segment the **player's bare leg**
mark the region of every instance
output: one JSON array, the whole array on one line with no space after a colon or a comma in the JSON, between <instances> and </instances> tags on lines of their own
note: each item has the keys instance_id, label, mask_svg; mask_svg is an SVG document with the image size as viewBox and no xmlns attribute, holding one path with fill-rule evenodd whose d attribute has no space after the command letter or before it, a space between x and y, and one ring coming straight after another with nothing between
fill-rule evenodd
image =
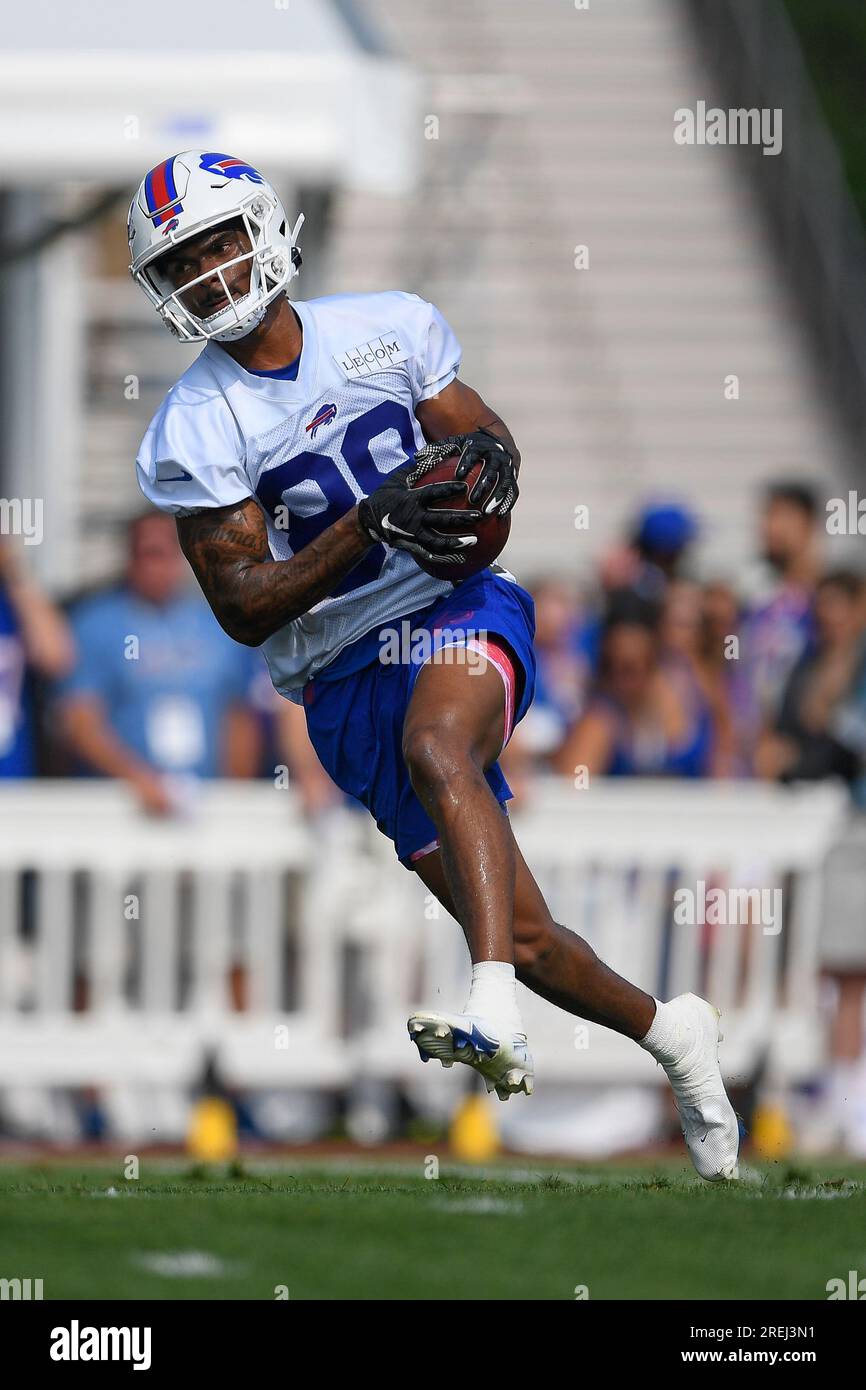
<instances>
[{"instance_id":1,"label":"player's bare leg","mask_svg":"<svg viewBox=\"0 0 866 1390\"><path fill-rule=\"evenodd\" d=\"M503 682L496 668L473 655L473 666L463 659L451 664L427 662L418 677L404 722L403 753L417 796L437 827L441 848L436 855L468 941L473 962L488 960L513 962L513 934L516 846L507 821L483 774L502 752L505 701Z\"/></svg>"},{"instance_id":2,"label":"player's bare leg","mask_svg":"<svg viewBox=\"0 0 866 1390\"><path fill-rule=\"evenodd\" d=\"M415 1013L409 1021L410 1034L424 1060L437 1056L446 1066L460 1060L477 1068L503 1099L516 1090L532 1091L532 1065L517 1005L513 937L515 864L515 845L506 819L483 774L498 757L504 739L505 691L500 672L477 653L461 650L454 665L437 660L424 666L416 682L404 722L403 753L416 794L436 827L441 848L437 854L455 912L465 929L473 966L470 994L462 1014Z\"/></svg>"},{"instance_id":3,"label":"player's bare leg","mask_svg":"<svg viewBox=\"0 0 866 1390\"><path fill-rule=\"evenodd\" d=\"M436 825L441 846L416 862L417 873L464 929L474 966L483 961L514 962L520 982L562 1009L633 1038L658 1059L671 1081L689 1150L698 1172L708 1179L736 1177L739 1126L724 1089L718 1065L718 1014L707 1002L687 994L663 1005L607 967L582 938L555 922L482 773L501 752L503 697L501 678L492 667L479 674L461 666L428 665L419 677L405 723L404 752L415 790ZM453 1027L438 1041L434 1022L447 1023L448 1016L419 1014L410 1019L410 1031L423 1054L478 1064L478 1057L453 1049ZM496 1087L502 1098L517 1087ZM471 993L464 1017L475 1012ZM510 908L511 923L503 921Z\"/></svg>"},{"instance_id":4,"label":"player's bare leg","mask_svg":"<svg viewBox=\"0 0 866 1390\"><path fill-rule=\"evenodd\" d=\"M511 829L483 774L502 751L506 692L498 669L478 659L454 664L427 663L417 680L404 725L403 751L415 791L437 828L441 848L417 863L419 873L462 925L468 941L473 967L472 989L463 1016L492 1022L487 1032L497 1037L508 1031L523 1038L511 973L504 967L515 966L524 975L532 967L533 987L560 1006L640 1040L650 1030L655 1010L654 1000L606 967L584 941L554 923L516 845ZM410 1030L422 1053L453 1061L453 1026L438 1018L439 1037L428 1016L414 1015ZM515 905L515 881L519 864L521 901ZM520 1077L521 1090L531 1087L531 1077ZM519 926L522 938L515 944L515 925Z\"/></svg>"},{"instance_id":5,"label":"player's bare leg","mask_svg":"<svg viewBox=\"0 0 866 1390\"><path fill-rule=\"evenodd\" d=\"M529 988L563 1010L639 1041L645 1037L651 1026L657 1009L654 998L610 969L583 938L556 922L552 917L543 896L516 843L508 819L503 817L511 843L515 869L513 936L516 977ZM450 893L441 853L437 849L415 864L418 876L459 923L460 910Z\"/></svg>"},{"instance_id":6,"label":"player's bare leg","mask_svg":"<svg viewBox=\"0 0 866 1390\"><path fill-rule=\"evenodd\" d=\"M654 1000L604 965L583 939L555 923L515 841L511 828L483 775L502 750L504 693L501 675L491 666L474 670L466 663L451 666L427 663L418 679L405 722L404 753L416 792L438 829L441 848L416 861L416 872L464 928L473 964L485 960L513 962L522 981L558 1006L639 1040L648 1032L655 1012Z\"/></svg>"}]
</instances>

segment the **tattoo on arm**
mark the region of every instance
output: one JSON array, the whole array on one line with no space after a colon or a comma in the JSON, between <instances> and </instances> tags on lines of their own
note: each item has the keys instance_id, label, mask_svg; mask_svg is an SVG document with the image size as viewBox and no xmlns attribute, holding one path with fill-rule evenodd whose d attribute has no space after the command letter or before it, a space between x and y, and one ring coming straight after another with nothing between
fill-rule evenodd
<instances>
[{"instance_id":1,"label":"tattoo on arm","mask_svg":"<svg viewBox=\"0 0 866 1390\"><path fill-rule=\"evenodd\" d=\"M270 557L265 516L254 498L235 506L200 511L177 519L179 542L220 624L231 637L246 645L257 646L284 625L303 614L328 595L346 574L362 559L372 543L359 526L354 508L290 559L276 562Z\"/></svg>"}]
</instances>

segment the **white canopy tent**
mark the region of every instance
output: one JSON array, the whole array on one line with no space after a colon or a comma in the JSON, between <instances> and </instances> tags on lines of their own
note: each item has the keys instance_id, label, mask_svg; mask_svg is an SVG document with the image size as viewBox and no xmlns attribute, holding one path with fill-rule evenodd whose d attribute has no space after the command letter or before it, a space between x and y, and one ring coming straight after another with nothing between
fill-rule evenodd
<instances>
[{"instance_id":1,"label":"white canopy tent","mask_svg":"<svg viewBox=\"0 0 866 1390\"><path fill-rule=\"evenodd\" d=\"M222 0L150 0L146 6L97 0L57 5L56 0L30 0L6 13L0 63L0 168L4 184L67 178L101 181L132 178L176 148L238 149L252 162L288 170L308 183L325 182L398 193L410 187L415 163L417 80L409 68L386 53L362 24L359 12L343 0L268 0L251 6Z\"/></svg>"},{"instance_id":2,"label":"white canopy tent","mask_svg":"<svg viewBox=\"0 0 866 1390\"><path fill-rule=\"evenodd\" d=\"M153 0L146 6L106 0L31 0L6 14L0 62L0 193L5 194L0 242L20 242L104 187L128 186L130 198L143 174L173 150L200 148L239 154L265 169L292 208L299 188L352 189L398 196L411 190L422 133L419 76L380 46L351 0L266 0L253 6L229 0ZM63 590L85 574L82 528L88 419L85 415L88 305L83 239L69 234L36 255L16 262L5 276L0 371L3 417L2 495L43 500L44 539L27 557L47 585Z\"/></svg>"}]
</instances>

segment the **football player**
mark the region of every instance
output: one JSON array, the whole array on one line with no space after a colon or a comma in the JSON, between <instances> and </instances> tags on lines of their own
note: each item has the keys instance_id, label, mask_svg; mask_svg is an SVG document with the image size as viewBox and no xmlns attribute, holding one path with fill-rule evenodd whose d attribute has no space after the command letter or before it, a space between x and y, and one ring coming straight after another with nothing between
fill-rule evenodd
<instances>
[{"instance_id":1,"label":"football player","mask_svg":"<svg viewBox=\"0 0 866 1390\"><path fill-rule=\"evenodd\" d=\"M508 572L492 566L459 583L432 577L419 563L463 558L477 540L472 527L486 513L508 514L518 495L519 452L506 425L473 389L459 380L460 346L439 310L415 294L396 291L289 300L286 290L301 265L297 236L272 185L248 162L216 152L186 150L148 172L133 200L129 215L130 271L166 325L183 342L204 342L204 349L166 396L143 440L137 462L140 485L152 504L175 515L182 547L219 622L238 642L263 648L276 689L304 707L311 741L333 781L367 807L405 865L414 870L464 928L473 961L468 996L459 1012L421 1011L407 1025L422 1058L474 1066L501 1098L532 1090L533 1066L518 1007L516 979L560 1007L629 1036L657 1059L670 1077L694 1166L707 1179L736 1178L739 1133L718 1067L718 1012L693 994L662 1003L612 972L582 939L554 921L512 835L504 806L511 794L496 759L533 698L533 601ZM405 662L381 660L381 633L406 624L429 642L412 642ZM428 464L456 451L462 456L454 482L422 485ZM481 461L466 511L441 505L467 490L462 478ZM465 640L467 660L437 660L439 646Z\"/></svg>"}]
</instances>

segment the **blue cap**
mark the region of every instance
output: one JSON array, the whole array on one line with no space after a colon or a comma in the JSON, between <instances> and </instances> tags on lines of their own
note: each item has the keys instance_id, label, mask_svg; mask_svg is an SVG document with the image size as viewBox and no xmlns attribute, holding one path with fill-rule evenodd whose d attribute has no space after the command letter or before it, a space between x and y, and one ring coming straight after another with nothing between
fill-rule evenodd
<instances>
[{"instance_id":1,"label":"blue cap","mask_svg":"<svg viewBox=\"0 0 866 1390\"><path fill-rule=\"evenodd\" d=\"M647 550L664 553L678 552L698 535L698 525L695 516L683 506L674 503L662 505L648 505L639 516L637 531L637 543Z\"/></svg>"}]
</instances>

